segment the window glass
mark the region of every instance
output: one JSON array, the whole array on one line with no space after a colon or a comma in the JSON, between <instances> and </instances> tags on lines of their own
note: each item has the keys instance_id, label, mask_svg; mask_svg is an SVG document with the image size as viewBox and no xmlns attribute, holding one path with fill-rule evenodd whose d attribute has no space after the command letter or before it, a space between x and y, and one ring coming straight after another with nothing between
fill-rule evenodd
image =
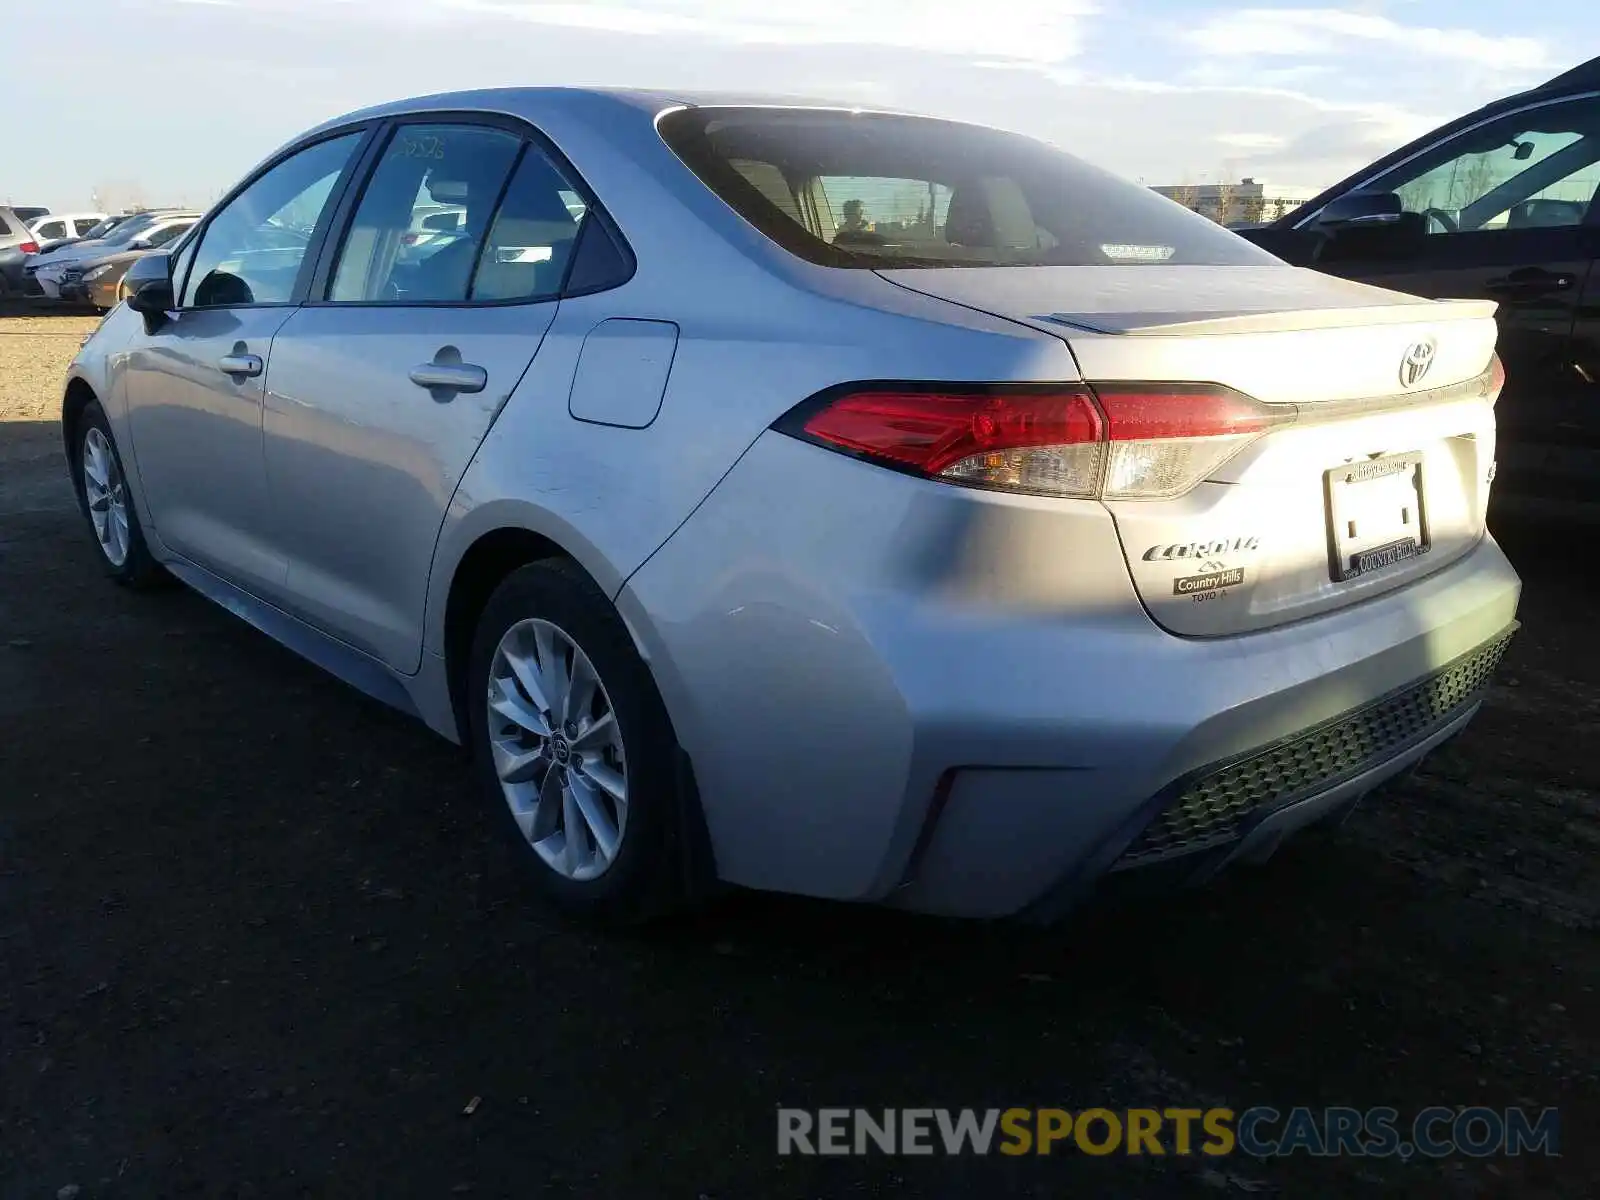
<instances>
[{"instance_id":1,"label":"window glass","mask_svg":"<svg viewBox=\"0 0 1600 1200\"><path fill-rule=\"evenodd\" d=\"M586 207L552 163L537 148L530 146L519 164L491 226L473 281L470 299L485 301L529 300L551 298L559 294Z\"/></svg>"},{"instance_id":2,"label":"window glass","mask_svg":"<svg viewBox=\"0 0 1600 1200\"><path fill-rule=\"evenodd\" d=\"M18 232L10 223L7 218L7 214L0 212L0 235L7 235L14 234Z\"/></svg>"},{"instance_id":3,"label":"window glass","mask_svg":"<svg viewBox=\"0 0 1600 1200\"><path fill-rule=\"evenodd\" d=\"M1148 189L1100 170L1044 143L1000 131L928 118L804 109L698 108L671 113L659 124L663 138L707 186L754 226L792 252L823 265L848 268L1119 264L1266 264L1278 261L1264 251Z\"/></svg>"},{"instance_id":4,"label":"window glass","mask_svg":"<svg viewBox=\"0 0 1600 1200\"><path fill-rule=\"evenodd\" d=\"M145 239L151 248L159 248L164 247L177 239L193 225L194 221L187 221L172 224L164 227L159 226L152 232L147 235Z\"/></svg>"},{"instance_id":5,"label":"window glass","mask_svg":"<svg viewBox=\"0 0 1600 1200\"><path fill-rule=\"evenodd\" d=\"M143 230L147 229L157 221L157 215L147 214L137 214L120 223L107 233L104 240L109 244L123 245L137 238Z\"/></svg>"},{"instance_id":6,"label":"window glass","mask_svg":"<svg viewBox=\"0 0 1600 1200\"><path fill-rule=\"evenodd\" d=\"M61 221L48 221L38 223L34 228L35 236L41 240L58 239L66 235L65 223Z\"/></svg>"},{"instance_id":7,"label":"window glass","mask_svg":"<svg viewBox=\"0 0 1600 1200\"><path fill-rule=\"evenodd\" d=\"M1406 212L1424 214L1430 234L1580 225L1600 186L1600 100L1588 99L1526 111L1458 136L1363 188L1398 193Z\"/></svg>"},{"instance_id":8,"label":"window glass","mask_svg":"<svg viewBox=\"0 0 1600 1200\"><path fill-rule=\"evenodd\" d=\"M437 303L466 301L484 235L522 144L519 137L500 130L477 126L409 125L398 128L367 185L340 252L328 300L335 302Z\"/></svg>"},{"instance_id":9,"label":"window glass","mask_svg":"<svg viewBox=\"0 0 1600 1200\"><path fill-rule=\"evenodd\" d=\"M360 142L363 134L353 133L310 146L282 162L253 182L214 216L202 234L184 300L186 306L206 307L288 302L291 298L309 243L341 175Z\"/></svg>"},{"instance_id":10,"label":"window glass","mask_svg":"<svg viewBox=\"0 0 1600 1200\"><path fill-rule=\"evenodd\" d=\"M171 259L170 277L175 296L182 293L190 266L193 261L198 239L192 236L172 248Z\"/></svg>"},{"instance_id":11,"label":"window glass","mask_svg":"<svg viewBox=\"0 0 1600 1200\"><path fill-rule=\"evenodd\" d=\"M80 219L74 222L75 232L76 236L85 237L96 227L97 223L93 218L88 219Z\"/></svg>"}]
</instances>

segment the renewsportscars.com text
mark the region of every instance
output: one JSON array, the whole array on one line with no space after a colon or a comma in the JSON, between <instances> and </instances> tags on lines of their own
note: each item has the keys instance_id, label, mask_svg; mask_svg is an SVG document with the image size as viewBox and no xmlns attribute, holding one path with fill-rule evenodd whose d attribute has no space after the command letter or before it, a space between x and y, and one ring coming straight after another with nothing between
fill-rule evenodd
<instances>
[{"instance_id":1,"label":"renewsportscars.com text","mask_svg":"<svg viewBox=\"0 0 1600 1200\"><path fill-rule=\"evenodd\" d=\"M1559 1154L1559 1112L1551 1109L1433 1106L1406 1117L1394 1108L1297 1107L1286 1110L1257 1106L1242 1110L1190 1107L1073 1110L1061 1108L949 1109L778 1108L777 1147L779 1155L865 1156L870 1155L1049 1155L1056 1152L1095 1155L1246 1155L1265 1158L1303 1154L1311 1156L1411 1157L1553 1155Z\"/></svg>"}]
</instances>

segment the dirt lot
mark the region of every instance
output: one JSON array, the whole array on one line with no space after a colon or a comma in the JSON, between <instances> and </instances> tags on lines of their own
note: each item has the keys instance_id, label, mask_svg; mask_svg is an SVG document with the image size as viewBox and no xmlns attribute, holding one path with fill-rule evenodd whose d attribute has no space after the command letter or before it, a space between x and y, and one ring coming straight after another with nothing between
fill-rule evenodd
<instances>
[{"instance_id":1,"label":"dirt lot","mask_svg":"<svg viewBox=\"0 0 1600 1200\"><path fill-rule=\"evenodd\" d=\"M1501 531L1527 578L1523 630L1475 728L1428 764L1405 793L1362 811L1339 834L1293 846L1268 865L1177 903L1093 914L1054 932L953 924L751 895L646 935L600 936L567 929L534 908L451 748L323 676L191 594L129 595L102 581L63 477L53 416L58 378L90 321L0 319L0 1196L454 1196L711 1197L1206 1195L1524 1197L1600 1195L1600 1156L1587 1139L1600 1115L1600 879L1600 673L1591 591L1549 535ZM1560 1106L1564 1157L1472 1160L1086 1158L833 1160L776 1158L774 1106L1265 1105Z\"/></svg>"}]
</instances>

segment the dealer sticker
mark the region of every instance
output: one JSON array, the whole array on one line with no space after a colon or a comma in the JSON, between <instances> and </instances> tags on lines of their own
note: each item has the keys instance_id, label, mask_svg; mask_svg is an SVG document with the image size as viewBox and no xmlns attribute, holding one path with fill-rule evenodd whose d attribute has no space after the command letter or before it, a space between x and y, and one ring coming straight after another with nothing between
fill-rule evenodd
<instances>
[{"instance_id":1,"label":"dealer sticker","mask_svg":"<svg viewBox=\"0 0 1600 1200\"><path fill-rule=\"evenodd\" d=\"M1179 577L1174 582L1174 595L1192 595L1217 591L1239 585L1244 581L1245 571L1241 568L1232 568L1199 575Z\"/></svg>"}]
</instances>

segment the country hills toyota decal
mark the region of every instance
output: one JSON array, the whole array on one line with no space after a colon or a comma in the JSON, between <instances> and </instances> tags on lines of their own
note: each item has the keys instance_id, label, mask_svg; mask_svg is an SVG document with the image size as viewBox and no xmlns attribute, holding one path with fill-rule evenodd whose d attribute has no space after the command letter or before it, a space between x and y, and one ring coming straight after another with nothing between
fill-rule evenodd
<instances>
[{"instance_id":1,"label":"country hills toyota decal","mask_svg":"<svg viewBox=\"0 0 1600 1200\"><path fill-rule=\"evenodd\" d=\"M1247 575L1243 567L1231 567L1223 560L1226 555L1258 551L1260 543L1256 535L1186 543L1159 544L1149 547L1141 557L1147 562L1172 562L1199 569L1196 573L1180 575L1173 580L1173 595L1188 596L1197 601L1215 598L1221 591L1242 585Z\"/></svg>"}]
</instances>

